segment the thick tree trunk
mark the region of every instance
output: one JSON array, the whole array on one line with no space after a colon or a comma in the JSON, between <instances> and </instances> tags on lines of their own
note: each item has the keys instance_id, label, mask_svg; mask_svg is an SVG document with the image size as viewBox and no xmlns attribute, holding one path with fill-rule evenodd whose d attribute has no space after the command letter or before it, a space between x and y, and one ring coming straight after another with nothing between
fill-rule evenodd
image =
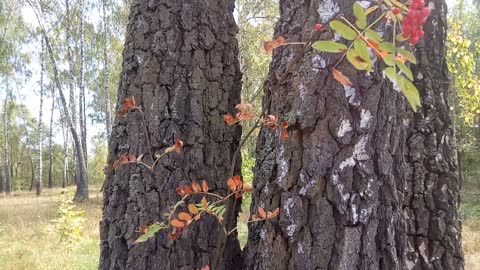
<instances>
[{"instance_id":1,"label":"thick tree trunk","mask_svg":"<svg viewBox=\"0 0 480 270\"><path fill-rule=\"evenodd\" d=\"M43 132L42 128L43 122L42 123L43 111L43 99L44 87L43 80L45 68L45 64L44 57L45 59L44 39L42 39L41 44L42 44L41 61L40 87L40 102L39 115L37 131L38 139L38 150L37 154L38 162L38 175L36 189L36 196L40 196L42 191L43 185L43 155L42 157L43 151L43 135L42 137Z\"/></svg>"},{"instance_id":2,"label":"thick tree trunk","mask_svg":"<svg viewBox=\"0 0 480 270\"><path fill-rule=\"evenodd\" d=\"M448 113L434 103L424 102L424 106L434 112L426 120L417 113L414 125L410 119L413 115L405 104L404 97L393 88L390 82L377 73L366 74L356 70L346 63L340 65L340 69L353 83L353 87L344 87L334 80L328 69L339 57L310 50L300 56L301 48L286 47L275 50L269 78L266 83L265 103L267 114L275 114L290 124L289 139L281 140L278 133L262 127L257 145L257 158L251 211L256 212L257 207L272 209L280 207L280 216L274 220L249 224L249 240L244 253L244 269L462 269L457 209L457 188L454 156L448 124ZM351 1L280 1L281 18L276 28L277 35L284 35L289 42L308 40L315 23L324 22L344 5L350 5L346 10L351 10ZM445 26L444 21L431 30L426 41L432 61L422 60L420 69L441 68L442 73L423 74L423 78L434 85L435 97L445 102L447 89L443 47ZM439 152L445 174L438 176L425 169ZM427 121L438 130L429 129L428 142L425 135L408 128ZM296 57L301 57L283 84L278 79ZM438 9L431 13L438 20L446 9L442 0L437 0ZM435 151L419 152L434 146ZM411 167L418 168L411 175ZM322 38L331 38L327 32ZM412 160L421 160L414 166ZM416 140L415 135L423 138Z\"/></svg>"},{"instance_id":3,"label":"thick tree trunk","mask_svg":"<svg viewBox=\"0 0 480 270\"><path fill-rule=\"evenodd\" d=\"M408 179L403 207L406 219L408 240L407 245L407 265L416 269L463 269L463 257L461 245L461 224L458 212L460 184L458 173L457 159L453 126L449 113L449 107L447 100L449 93L449 77L446 59L446 48L445 44L447 23L446 15L447 7L443 0L434 0L428 3L434 8L424 28L425 32L425 39L417 46L416 55L419 63L412 67L415 77L415 82L421 94L422 100L422 109L415 114L409 130L407 143L408 151L406 157L408 165Z\"/></svg>"},{"instance_id":4,"label":"thick tree trunk","mask_svg":"<svg viewBox=\"0 0 480 270\"><path fill-rule=\"evenodd\" d=\"M79 91L80 89L79 98L79 118L80 130L83 148L85 163L88 169L88 160L87 137L86 122L85 101L86 97L85 88L85 80L84 67L85 63L84 46L84 13L85 5L84 0L79 0L80 22L80 43L79 47L80 52L79 67Z\"/></svg>"},{"instance_id":5,"label":"thick tree trunk","mask_svg":"<svg viewBox=\"0 0 480 270\"><path fill-rule=\"evenodd\" d=\"M238 50L235 38L237 30L233 15L234 0L192 1L148 0L137 0L132 3L127 35L122 76L117 100L121 104L124 98L133 96L144 112L145 122L139 112L130 112L118 119L110 137L109 148L109 163L113 163L123 153L138 155L145 154L143 162L152 163L151 156L161 153L177 139L184 140L184 148L180 154L170 153L161 160L153 173L139 165L124 165L108 172L105 184L103 216L101 223L101 248L100 269L198 269L212 262L215 253L219 226L214 217L206 216L194 223L175 241L168 240L166 236L169 231L163 230L148 242L134 245L133 243L139 235L137 231L140 226L164 219L163 214L181 198L174 193L177 187L195 180L206 179L213 192L227 194L226 181L229 177L230 163L241 136L240 127L228 127L223 120L224 114L233 112L234 106L240 102L241 78L237 56ZM226 247L226 256L223 262L225 270L241 268L239 242L229 238ZM238 158L235 174L240 172L240 162Z\"/></svg>"}]
</instances>

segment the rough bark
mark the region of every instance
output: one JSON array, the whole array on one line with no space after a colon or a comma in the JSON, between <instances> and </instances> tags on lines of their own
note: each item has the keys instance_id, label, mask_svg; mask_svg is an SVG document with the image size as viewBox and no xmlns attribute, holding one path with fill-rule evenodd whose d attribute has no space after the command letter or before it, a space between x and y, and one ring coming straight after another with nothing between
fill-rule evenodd
<instances>
[{"instance_id":1,"label":"rough bark","mask_svg":"<svg viewBox=\"0 0 480 270\"><path fill-rule=\"evenodd\" d=\"M376 72L369 74L355 70L348 64L341 64L340 69L353 83L353 87L344 87L334 80L328 69L339 57L310 50L299 56L301 49L293 47L275 49L266 88L264 103L268 114L277 115L290 124L289 138L281 141L278 132L263 128L258 139L252 206L251 211L255 213L258 206L267 209L281 208L280 216L275 220L249 224L249 240L244 253L244 269L461 269L459 249L456 204L445 206L444 202L456 202L457 187L455 182L453 152L450 144L446 142L441 149L451 156L442 158L449 161L444 174L431 189L430 198L423 188L415 201L410 193L417 178L424 180L433 175L427 171L416 170L413 179L410 168L410 159L418 159L411 147L418 144L409 130L412 116L403 96L394 90L391 84ZM276 27L276 35L284 35L288 41L304 41L308 39L315 23L324 22L343 6L353 4L348 1L312 1L280 1L281 18ZM427 208L424 197L434 204L440 203L442 211L434 207L435 219L421 216L429 211L418 212L414 217L407 207L417 210ZM296 57L301 57L300 63L294 67L286 83L276 87L279 77ZM444 73L436 73L427 80L435 83L433 89L446 89ZM420 66L422 70L445 61L444 55L438 52L429 56L433 59ZM445 36L432 31L425 44L442 45ZM446 231L445 222L453 232L429 242L424 238L434 238L439 227ZM439 144L444 133L432 132L430 142ZM435 151L428 157L420 155L426 166L441 151ZM432 111L440 110L444 119L448 119L448 113L432 105ZM436 95L445 102L447 95L439 91ZM423 226L432 227L430 231L414 231ZM420 257L427 255L429 263L422 264ZM436 25L442 34L445 24ZM321 39L331 39L331 34L327 33ZM433 124L439 118L427 117ZM419 187L426 187L423 182L418 182ZM375 70L381 67L377 60Z\"/></svg>"},{"instance_id":2,"label":"rough bark","mask_svg":"<svg viewBox=\"0 0 480 270\"><path fill-rule=\"evenodd\" d=\"M457 159L453 123L449 114L449 106L447 100L449 93L449 77L447 64L445 56L446 52L445 40L447 31L447 6L443 0L434 0L429 2L432 12L424 27L425 33L425 38L416 48L416 55L419 63L411 68L415 75L415 83L420 91L422 99L422 109L412 117L407 142L408 151L406 157L408 165L407 183L403 208L406 218L408 239L406 252L408 257L407 266L413 269L463 269L464 265L461 244L461 224L458 212L460 184L458 173Z\"/></svg>"},{"instance_id":3,"label":"rough bark","mask_svg":"<svg viewBox=\"0 0 480 270\"><path fill-rule=\"evenodd\" d=\"M41 57L40 92L40 103L38 123L37 131L38 139L38 149L37 156L38 170L36 188L36 196L40 196L42 191L43 185L43 158L42 154L43 150L43 135L42 137L43 132L42 128L43 122L42 120L43 116L43 105L44 83L43 83L45 68L45 56L44 41L43 38L41 42L42 46Z\"/></svg>"},{"instance_id":4,"label":"rough bark","mask_svg":"<svg viewBox=\"0 0 480 270\"><path fill-rule=\"evenodd\" d=\"M167 231L162 231L145 243L134 245L133 241L139 236L138 227L164 219L163 214L181 198L174 193L177 187L195 180L205 179L214 193L227 194L226 180L229 176L230 162L237 147L241 132L239 127L228 127L223 120L224 114L233 112L234 106L240 102L241 77L237 56L238 50L235 38L237 30L233 15L234 0L197 1L137 0L132 3L125 48L123 69L118 95L119 104L127 97L133 96L144 112L145 122L139 112L131 112L118 119L109 138L109 164L119 158L121 153L137 155L145 154L144 162L152 163L150 156L161 153L177 139L184 140L184 148L180 154L170 153L161 160L153 173L139 165L125 165L108 172L105 184L103 218L101 222L101 246L100 269L199 269L213 260L219 227L215 218L207 216L189 226L176 241L167 240ZM236 269L241 266L239 242L229 239L226 246L225 269ZM240 158L235 173L239 173Z\"/></svg>"}]
</instances>

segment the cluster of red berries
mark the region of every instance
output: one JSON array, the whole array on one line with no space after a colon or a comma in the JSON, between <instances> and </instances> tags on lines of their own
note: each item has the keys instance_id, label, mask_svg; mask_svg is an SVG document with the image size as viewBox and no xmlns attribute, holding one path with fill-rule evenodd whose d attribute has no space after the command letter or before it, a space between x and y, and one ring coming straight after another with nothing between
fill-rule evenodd
<instances>
[{"instance_id":1,"label":"cluster of red berries","mask_svg":"<svg viewBox=\"0 0 480 270\"><path fill-rule=\"evenodd\" d=\"M422 0L413 0L409 7L409 10L406 15L403 19L402 24L403 33L402 34L403 38L409 38L410 44L414 45L424 36L423 25L430 13L430 9L425 6L425 2ZM397 15L399 11L397 8ZM394 10L391 12L395 14Z\"/></svg>"}]
</instances>

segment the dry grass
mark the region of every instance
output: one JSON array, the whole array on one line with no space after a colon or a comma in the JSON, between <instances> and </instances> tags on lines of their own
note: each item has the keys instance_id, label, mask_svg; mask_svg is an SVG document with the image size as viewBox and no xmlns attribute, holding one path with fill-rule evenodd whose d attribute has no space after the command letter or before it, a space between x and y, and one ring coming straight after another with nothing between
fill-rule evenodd
<instances>
[{"instance_id":1,"label":"dry grass","mask_svg":"<svg viewBox=\"0 0 480 270\"><path fill-rule=\"evenodd\" d=\"M0 269L5 270L61 270L65 269L74 270L90 270L97 269L99 251L98 226L101 215L101 200L97 193L98 189L92 188L91 200L87 203L79 206L86 211L83 237L80 243L69 250L59 242L59 235L51 221L56 217L56 203L61 189L45 190L45 194L39 198L32 193L23 192L10 197L0 196ZM462 199L462 214L464 218L463 227L463 245L465 253L466 270L475 270L480 269L480 196L476 194L463 194ZM246 243L247 228L243 224L238 228L242 244ZM70 187L67 191L74 191Z\"/></svg>"},{"instance_id":2,"label":"dry grass","mask_svg":"<svg viewBox=\"0 0 480 270\"><path fill-rule=\"evenodd\" d=\"M59 235L52 220L56 217L56 211L58 196L62 190L58 189L49 190L45 189L45 194L39 198L32 193L23 192L10 197L0 196L0 268L4 270L34 270L38 269L47 270L71 269L86 270L97 269L99 252L98 233L98 223L101 217L101 209L100 200L95 191L89 202L78 206L86 211L82 241L69 249L59 242ZM67 191L74 191L70 187Z\"/></svg>"}]
</instances>

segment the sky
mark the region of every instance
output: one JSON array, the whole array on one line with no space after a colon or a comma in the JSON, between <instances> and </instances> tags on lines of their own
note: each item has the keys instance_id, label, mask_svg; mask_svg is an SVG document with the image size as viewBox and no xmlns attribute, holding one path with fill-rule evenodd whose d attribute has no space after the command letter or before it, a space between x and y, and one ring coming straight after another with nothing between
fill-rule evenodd
<instances>
[{"instance_id":1,"label":"sky","mask_svg":"<svg viewBox=\"0 0 480 270\"><path fill-rule=\"evenodd\" d=\"M40 103L39 93L40 63L38 56L38 51L39 45L38 42L32 43L24 50L31 52L30 54L32 58L29 67L32 73L32 76L29 81L24 84L20 89L16 90L17 95L22 103L27 104L34 116L38 118ZM90 144L92 137L103 131L104 127L103 125L95 124L91 123L91 121L87 121L87 129L88 143ZM27 23L33 26L37 26L38 24L34 13L30 6L26 6L22 9L23 17ZM44 99L43 114L43 122L49 125L50 121L50 112L52 101L51 97L49 97ZM63 139L61 130L57 130L55 137L55 141L58 143L63 144ZM454 5L455 0L446 0L450 11ZM58 121L60 116L57 109L54 114L54 121ZM87 104L93 97L87 92ZM90 18L99 18L99 16L91 15ZM87 114L93 111L87 107Z\"/></svg>"}]
</instances>

